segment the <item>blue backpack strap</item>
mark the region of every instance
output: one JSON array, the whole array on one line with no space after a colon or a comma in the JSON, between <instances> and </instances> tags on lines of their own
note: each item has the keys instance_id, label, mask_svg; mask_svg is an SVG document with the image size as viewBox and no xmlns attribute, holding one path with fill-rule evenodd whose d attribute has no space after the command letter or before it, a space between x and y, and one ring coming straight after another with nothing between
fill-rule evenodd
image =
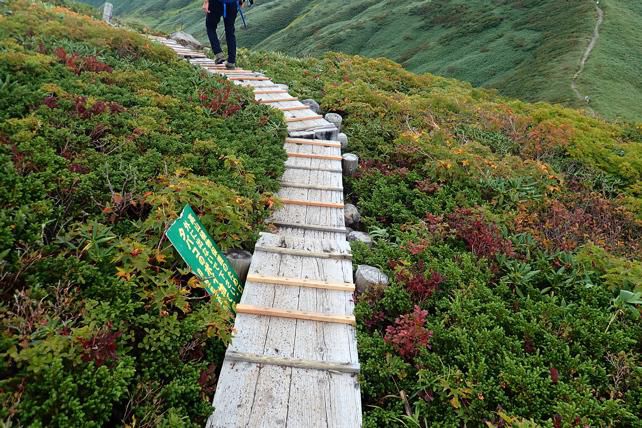
<instances>
[{"instance_id":1,"label":"blue backpack strap","mask_svg":"<svg viewBox=\"0 0 642 428\"><path fill-rule=\"evenodd\" d=\"M237 1L237 8L239 12L242 19L243 24L245 29L247 29L247 26L243 11L240 4L240 1Z\"/></svg>"}]
</instances>

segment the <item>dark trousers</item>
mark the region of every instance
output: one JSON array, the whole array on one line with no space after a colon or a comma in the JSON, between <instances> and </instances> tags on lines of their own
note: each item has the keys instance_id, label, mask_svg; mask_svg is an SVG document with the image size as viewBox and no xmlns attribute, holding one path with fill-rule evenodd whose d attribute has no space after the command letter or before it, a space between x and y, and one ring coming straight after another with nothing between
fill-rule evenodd
<instances>
[{"instance_id":1,"label":"dark trousers","mask_svg":"<svg viewBox=\"0 0 642 428\"><path fill-rule=\"evenodd\" d=\"M215 54L221 53L222 51L216 30L219 22L223 16L226 40L228 51L228 63L236 63L236 47L235 22L238 12L236 3L229 4L225 5L226 10L224 14L224 6L219 0L209 0L209 12L206 17L206 27L208 36L212 49Z\"/></svg>"}]
</instances>

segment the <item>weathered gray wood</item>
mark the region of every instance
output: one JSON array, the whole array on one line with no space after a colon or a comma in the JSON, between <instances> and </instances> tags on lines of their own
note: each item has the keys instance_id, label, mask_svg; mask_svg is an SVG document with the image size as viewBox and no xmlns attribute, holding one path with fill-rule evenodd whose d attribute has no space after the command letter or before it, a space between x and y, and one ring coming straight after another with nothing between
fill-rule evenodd
<instances>
[{"instance_id":1,"label":"weathered gray wood","mask_svg":"<svg viewBox=\"0 0 642 428\"><path fill-rule=\"evenodd\" d=\"M346 234L347 232L345 228L328 226L319 225L303 223L289 223L277 221L269 220L270 223L277 226L281 228L293 228L311 231L325 232L341 234Z\"/></svg>"},{"instance_id":2,"label":"weathered gray wood","mask_svg":"<svg viewBox=\"0 0 642 428\"><path fill-rule=\"evenodd\" d=\"M286 254L298 256L303 257L326 258L351 259L351 254L338 253L326 252L316 252L305 250L299 250L287 248L271 247L263 247L258 245L255 247L255 251L259 251L282 254Z\"/></svg>"},{"instance_id":3,"label":"weathered gray wood","mask_svg":"<svg viewBox=\"0 0 642 428\"><path fill-rule=\"evenodd\" d=\"M263 365L273 365L285 367L291 367L315 370L324 370L342 373L353 373L355 374L360 372L360 365L347 362L331 362L278 357L271 357L263 355L237 352L228 350L225 356L228 361L235 361L248 362Z\"/></svg>"}]
</instances>

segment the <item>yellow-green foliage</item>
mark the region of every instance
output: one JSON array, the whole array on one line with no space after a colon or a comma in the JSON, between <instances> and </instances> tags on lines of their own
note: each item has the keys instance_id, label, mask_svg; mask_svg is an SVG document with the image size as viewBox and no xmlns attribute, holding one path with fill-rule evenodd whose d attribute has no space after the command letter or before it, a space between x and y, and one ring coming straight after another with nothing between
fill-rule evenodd
<instances>
[{"instance_id":1,"label":"yellow-green foliage","mask_svg":"<svg viewBox=\"0 0 642 428\"><path fill-rule=\"evenodd\" d=\"M211 399L216 383L216 371L231 335L230 309L212 300L163 235L186 204L191 205L222 249L251 247L276 201L274 195L283 170L285 125L281 113L254 102L253 93L177 59L172 51L136 33L112 27L69 9L27 0L0 2L0 263L0 424L27 426L202 426L211 411Z\"/></svg>"}]
</instances>

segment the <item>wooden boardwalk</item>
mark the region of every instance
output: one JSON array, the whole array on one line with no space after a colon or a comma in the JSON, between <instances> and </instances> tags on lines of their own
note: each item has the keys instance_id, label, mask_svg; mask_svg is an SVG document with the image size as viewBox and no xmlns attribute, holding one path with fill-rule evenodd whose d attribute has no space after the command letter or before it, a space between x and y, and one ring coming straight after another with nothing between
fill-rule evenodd
<instances>
[{"instance_id":1,"label":"wooden boardwalk","mask_svg":"<svg viewBox=\"0 0 642 428\"><path fill-rule=\"evenodd\" d=\"M276 233L263 233L256 245L243 295L237 309L234 338L226 353L213 403L215 409L207 424L208 428L231 427L347 427L361 427L361 400L357 377L359 370L355 328L351 254L344 225L341 150L335 126L316 114L262 74L240 69L229 72L200 53L163 38L153 38L173 49L192 63L213 73L225 75L236 84L253 87L257 101L282 110L286 118L290 137L284 142L288 157L279 195L285 206L273 214L271 221Z\"/></svg>"}]
</instances>

